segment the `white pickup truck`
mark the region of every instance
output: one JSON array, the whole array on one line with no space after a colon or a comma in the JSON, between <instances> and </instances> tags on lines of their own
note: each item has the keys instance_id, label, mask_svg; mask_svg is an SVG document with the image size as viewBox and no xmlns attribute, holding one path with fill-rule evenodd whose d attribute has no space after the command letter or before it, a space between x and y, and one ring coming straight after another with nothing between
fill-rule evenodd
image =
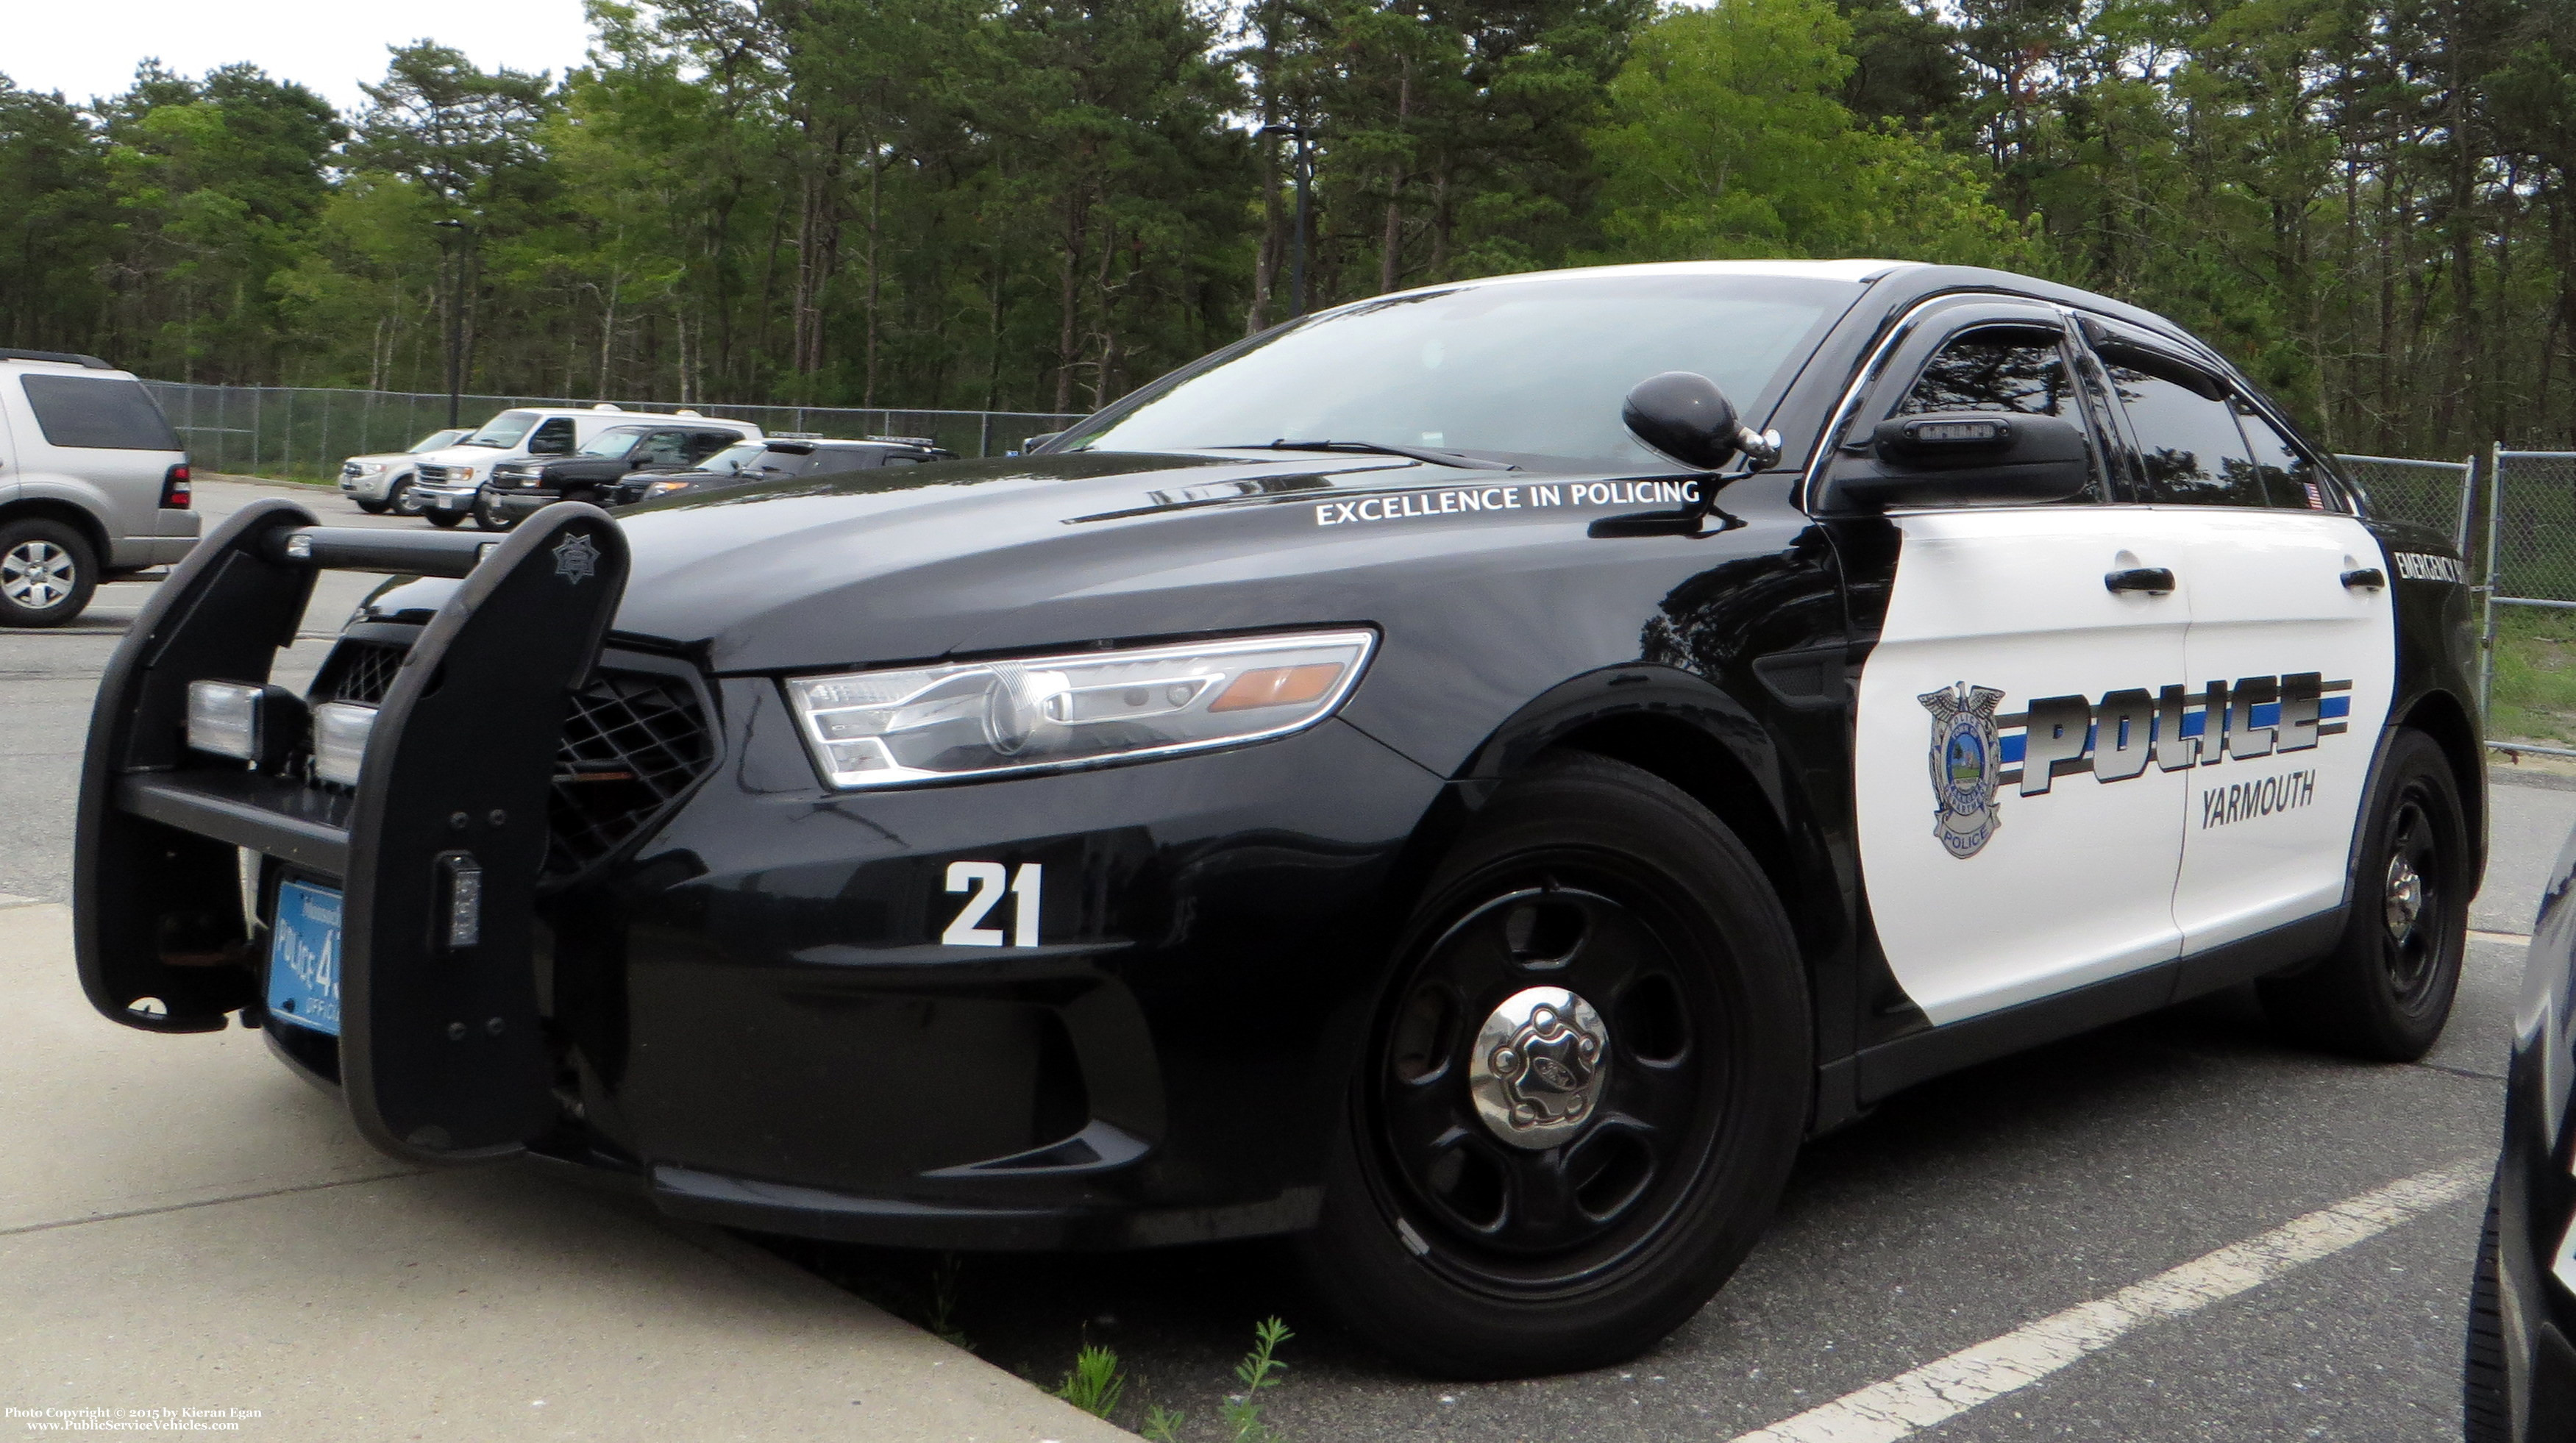
<instances>
[{"instance_id":1,"label":"white pickup truck","mask_svg":"<svg viewBox=\"0 0 2576 1443\"><path fill-rule=\"evenodd\" d=\"M657 419L662 413L629 412L609 402L585 408L513 408L499 413L453 446L414 457L414 476L405 510L415 510L437 527L454 527L474 514L476 501L496 465L528 457L570 457L602 431L614 426ZM759 440L759 428L745 423L723 423ZM680 411L677 416L697 418L695 411Z\"/></svg>"}]
</instances>

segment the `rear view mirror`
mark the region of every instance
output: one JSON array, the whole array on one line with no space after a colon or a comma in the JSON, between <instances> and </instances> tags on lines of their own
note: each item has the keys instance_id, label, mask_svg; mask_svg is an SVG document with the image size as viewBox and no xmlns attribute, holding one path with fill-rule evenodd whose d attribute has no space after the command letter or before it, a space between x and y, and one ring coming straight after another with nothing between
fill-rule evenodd
<instances>
[{"instance_id":1,"label":"rear view mirror","mask_svg":"<svg viewBox=\"0 0 2576 1443\"><path fill-rule=\"evenodd\" d=\"M1831 509L1877 511L1895 507L2048 503L2080 495L2092 482L2092 466L2081 428L2056 417L1988 412L1947 412L1891 418L1880 423L1860 450L1867 460L1846 460L1835 469L1827 499Z\"/></svg>"}]
</instances>

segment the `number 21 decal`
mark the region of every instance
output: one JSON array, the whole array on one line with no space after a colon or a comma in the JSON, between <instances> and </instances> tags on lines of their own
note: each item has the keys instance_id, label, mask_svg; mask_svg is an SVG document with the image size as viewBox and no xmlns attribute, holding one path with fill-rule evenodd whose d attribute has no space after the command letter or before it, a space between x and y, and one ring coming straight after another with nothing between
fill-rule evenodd
<instances>
[{"instance_id":1,"label":"number 21 decal","mask_svg":"<svg viewBox=\"0 0 2576 1443\"><path fill-rule=\"evenodd\" d=\"M958 861L948 864L944 889L949 894L971 893L940 937L944 946L1005 946L1005 934L1000 927L982 925L1008 890L1012 898L1012 924L1008 945L1027 947L1038 946L1041 891L1041 863L1023 863L1012 873L1000 862Z\"/></svg>"}]
</instances>

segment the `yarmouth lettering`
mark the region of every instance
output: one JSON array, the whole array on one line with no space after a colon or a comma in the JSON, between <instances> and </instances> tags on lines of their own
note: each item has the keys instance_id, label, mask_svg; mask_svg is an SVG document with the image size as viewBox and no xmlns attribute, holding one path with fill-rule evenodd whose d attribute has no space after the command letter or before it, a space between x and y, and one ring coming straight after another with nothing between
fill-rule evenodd
<instances>
[{"instance_id":1,"label":"yarmouth lettering","mask_svg":"<svg viewBox=\"0 0 2576 1443\"><path fill-rule=\"evenodd\" d=\"M1676 507L1699 500L1697 481L1634 481L1482 486L1408 492L1318 503L1314 508L1317 526L1390 521L1429 516L1581 506Z\"/></svg>"},{"instance_id":2,"label":"yarmouth lettering","mask_svg":"<svg viewBox=\"0 0 2576 1443\"><path fill-rule=\"evenodd\" d=\"M2201 795L2201 828L2225 826L2310 805L2314 798L2316 769L2310 768L2282 773L2252 781L2204 790Z\"/></svg>"}]
</instances>

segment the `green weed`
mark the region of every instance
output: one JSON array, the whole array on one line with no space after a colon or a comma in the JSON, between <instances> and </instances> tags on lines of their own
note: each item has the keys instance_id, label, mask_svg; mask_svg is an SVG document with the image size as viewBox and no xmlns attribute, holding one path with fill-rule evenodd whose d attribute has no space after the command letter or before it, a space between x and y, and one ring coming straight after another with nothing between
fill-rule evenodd
<instances>
[{"instance_id":1,"label":"green weed","mask_svg":"<svg viewBox=\"0 0 2576 1443\"><path fill-rule=\"evenodd\" d=\"M1126 1382L1113 1349L1086 1344L1079 1351L1073 1365L1054 1392L1056 1396L1089 1413L1106 1420L1118 1404Z\"/></svg>"},{"instance_id":2,"label":"green weed","mask_svg":"<svg viewBox=\"0 0 2576 1443\"><path fill-rule=\"evenodd\" d=\"M1186 1420L1186 1415L1178 1410L1169 1410L1159 1405L1150 1405L1147 1410L1139 1431L1147 1443L1179 1443L1177 1432Z\"/></svg>"},{"instance_id":3,"label":"green weed","mask_svg":"<svg viewBox=\"0 0 2576 1443\"><path fill-rule=\"evenodd\" d=\"M1256 1325L1256 1345L1239 1363L1234 1373L1243 1390L1220 1406L1220 1415L1233 1429L1233 1443L1283 1443L1282 1435L1262 1420L1261 1390L1278 1386L1286 1366L1275 1358L1277 1346L1295 1335L1275 1315Z\"/></svg>"}]
</instances>

